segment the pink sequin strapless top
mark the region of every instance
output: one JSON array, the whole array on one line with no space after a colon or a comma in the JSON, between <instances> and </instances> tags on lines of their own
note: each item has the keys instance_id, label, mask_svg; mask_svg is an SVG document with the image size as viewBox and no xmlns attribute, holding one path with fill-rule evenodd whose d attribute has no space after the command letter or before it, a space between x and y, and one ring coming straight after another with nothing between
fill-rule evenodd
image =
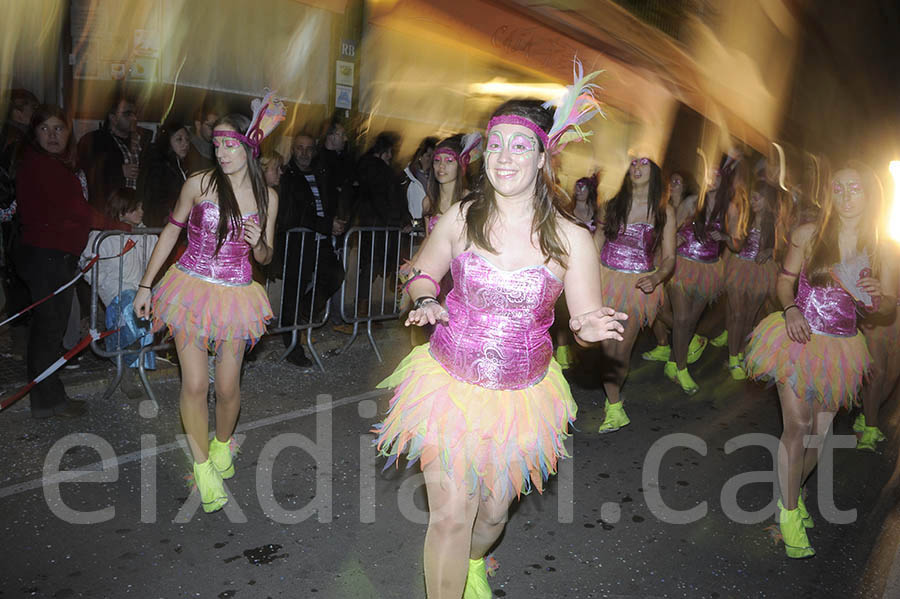
<instances>
[{"instance_id":1,"label":"pink sequin strapless top","mask_svg":"<svg viewBox=\"0 0 900 599\"><path fill-rule=\"evenodd\" d=\"M851 295L838 285L832 285L821 287L815 287L811 285L804 271L801 271L798 284L798 292L795 299L795 303L806 319L813 333L832 336L849 337L857 334L857 319L856 304Z\"/></svg>"},{"instance_id":2,"label":"pink sequin strapless top","mask_svg":"<svg viewBox=\"0 0 900 599\"><path fill-rule=\"evenodd\" d=\"M602 264L617 271L632 273L642 273L654 270L653 254L654 228L651 223L634 223L620 228L616 240L606 239L600 256Z\"/></svg>"},{"instance_id":3,"label":"pink sequin strapless top","mask_svg":"<svg viewBox=\"0 0 900 599\"><path fill-rule=\"evenodd\" d=\"M761 232L759 228L754 228L749 232L741 250L737 255L741 259L749 261L754 261L759 254L761 242Z\"/></svg>"},{"instance_id":4,"label":"pink sequin strapless top","mask_svg":"<svg viewBox=\"0 0 900 599\"><path fill-rule=\"evenodd\" d=\"M441 215L433 215L428 217L426 221L426 231L429 235L436 225L439 220Z\"/></svg>"},{"instance_id":5,"label":"pink sequin strapless top","mask_svg":"<svg viewBox=\"0 0 900 599\"><path fill-rule=\"evenodd\" d=\"M446 306L449 313L449 324L436 326L430 341L430 353L454 378L486 388L511 390L529 387L541 381L546 374L552 355L552 343L548 330L554 320L554 306L563 289L563 283L543 265L532 266L510 271L501 270L479 254L467 251L458 255L450 265L454 286L446 298Z\"/></svg>"},{"instance_id":6,"label":"pink sequin strapless top","mask_svg":"<svg viewBox=\"0 0 900 599\"><path fill-rule=\"evenodd\" d=\"M233 286L249 285L252 281L252 267L249 259L250 247L243 239L243 228L235 232L229 223L229 232L218 254L215 253L219 218L219 208L217 204L209 201L203 201L193 207L187 223L188 238L187 249L177 263L179 269L189 274L217 284ZM251 220L258 223L258 214L244 215L244 220Z\"/></svg>"},{"instance_id":7,"label":"pink sequin strapless top","mask_svg":"<svg viewBox=\"0 0 900 599\"><path fill-rule=\"evenodd\" d=\"M677 247L677 255L683 258L699 262L711 263L716 262L719 258L721 251L722 243L714 240L708 236L705 242L702 242L694 236L693 222L689 222L682 226L678 233L686 240ZM707 225L707 230L710 231L714 230L719 231L723 230L721 222L717 221Z\"/></svg>"}]
</instances>

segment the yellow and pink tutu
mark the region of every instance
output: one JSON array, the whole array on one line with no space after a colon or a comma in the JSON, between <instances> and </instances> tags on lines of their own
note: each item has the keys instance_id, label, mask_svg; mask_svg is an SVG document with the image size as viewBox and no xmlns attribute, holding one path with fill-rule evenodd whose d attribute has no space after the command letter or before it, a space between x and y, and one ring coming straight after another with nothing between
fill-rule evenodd
<instances>
[{"instance_id":1,"label":"yellow and pink tutu","mask_svg":"<svg viewBox=\"0 0 900 599\"><path fill-rule=\"evenodd\" d=\"M378 388L396 388L386 418L372 430L377 434L376 444L380 454L388 458L386 469L404 452L410 465L418 461L423 469L438 459L444 473L465 486L470 495L481 489L482 496L508 497L511 492L517 496L535 489L541 492L545 480L557 471L558 459L568 456L564 443L577 411L569 386L555 360L551 360L547 373L538 383L522 389L512 390L490 389L456 379L430 354L430 343L415 348L401 362L393 373L379 384Z\"/></svg>"},{"instance_id":2,"label":"yellow and pink tutu","mask_svg":"<svg viewBox=\"0 0 900 599\"><path fill-rule=\"evenodd\" d=\"M804 344L792 341L787 335L784 317L781 312L775 312L763 319L754 330L746 349L744 366L749 377L758 380L767 381L790 386L797 396L809 402L817 402L835 410L854 405L858 394L872 361L862 333L847 337L818 334L813 334L810 341Z\"/></svg>"},{"instance_id":3,"label":"yellow and pink tutu","mask_svg":"<svg viewBox=\"0 0 900 599\"><path fill-rule=\"evenodd\" d=\"M636 283L641 279L652 275L654 271L642 273L629 273L609 268L601 263L602 302L604 306L610 307L620 312L628 313L632 317L637 317L642 326L650 326L655 320L657 314L663 303L664 297L663 286L658 284L651 293L647 294L636 287Z\"/></svg>"},{"instance_id":4,"label":"yellow and pink tutu","mask_svg":"<svg viewBox=\"0 0 900 599\"><path fill-rule=\"evenodd\" d=\"M265 291L260 284L254 281L246 285L226 285L215 283L187 273L175 265L170 267L154 290L152 296L153 315L152 326L154 332L166 328L180 348L190 343L216 350L222 343L237 340L244 340L253 346L266 331L266 324L274 316Z\"/></svg>"},{"instance_id":5,"label":"yellow and pink tutu","mask_svg":"<svg viewBox=\"0 0 900 599\"><path fill-rule=\"evenodd\" d=\"M724 290L725 282L723 260L719 259L714 262L702 262L685 258L681 256L676 256L676 267L668 284L690 297L704 301L708 303L712 302L721 295Z\"/></svg>"},{"instance_id":6,"label":"yellow and pink tutu","mask_svg":"<svg viewBox=\"0 0 900 599\"><path fill-rule=\"evenodd\" d=\"M779 267L777 263L771 259L759 264L753 260L745 260L728 251L728 256L725 260L725 290L731 295L735 295L739 297L753 297L764 298L768 296L774 296Z\"/></svg>"}]
</instances>

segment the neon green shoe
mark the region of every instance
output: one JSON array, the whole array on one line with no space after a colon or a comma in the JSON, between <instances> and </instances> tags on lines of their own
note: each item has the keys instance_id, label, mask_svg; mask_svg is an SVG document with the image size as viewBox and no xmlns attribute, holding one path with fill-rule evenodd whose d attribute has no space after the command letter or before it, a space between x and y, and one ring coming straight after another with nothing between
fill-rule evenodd
<instances>
[{"instance_id":1,"label":"neon green shoe","mask_svg":"<svg viewBox=\"0 0 900 599\"><path fill-rule=\"evenodd\" d=\"M612 404L606 399L605 408L605 415L603 423L600 426L598 432L602 434L614 432L629 424L630 420L624 410L622 401Z\"/></svg>"},{"instance_id":2,"label":"neon green shoe","mask_svg":"<svg viewBox=\"0 0 900 599\"><path fill-rule=\"evenodd\" d=\"M862 433L866 426L865 416L863 412L860 412L855 419L852 428L856 433Z\"/></svg>"},{"instance_id":3,"label":"neon green shoe","mask_svg":"<svg viewBox=\"0 0 900 599\"><path fill-rule=\"evenodd\" d=\"M800 513L803 524L805 528L810 529L814 528L814 522L806 507L803 497L802 489L798 499L798 509Z\"/></svg>"},{"instance_id":4,"label":"neon green shoe","mask_svg":"<svg viewBox=\"0 0 900 599\"><path fill-rule=\"evenodd\" d=\"M567 345L562 345L557 347L555 354L555 358L562 370L568 369L572 366L573 362L571 348Z\"/></svg>"},{"instance_id":5,"label":"neon green shoe","mask_svg":"<svg viewBox=\"0 0 900 599\"><path fill-rule=\"evenodd\" d=\"M694 395L699 391L699 387L695 381L694 381L686 368L677 370L676 374L675 381L687 395Z\"/></svg>"},{"instance_id":6,"label":"neon green shoe","mask_svg":"<svg viewBox=\"0 0 900 599\"><path fill-rule=\"evenodd\" d=\"M664 367L664 373L667 378L673 382L676 382L676 378L678 370L676 363L671 361L667 361Z\"/></svg>"},{"instance_id":7,"label":"neon green shoe","mask_svg":"<svg viewBox=\"0 0 900 599\"><path fill-rule=\"evenodd\" d=\"M875 451L877 443L885 440L885 437L878 427L865 426L861 437L857 443L856 448L860 450Z\"/></svg>"},{"instance_id":8,"label":"neon green shoe","mask_svg":"<svg viewBox=\"0 0 900 599\"><path fill-rule=\"evenodd\" d=\"M695 334L692 338L688 349L687 362L689 364L695 363L702 355L708 344L708 338Z\"/></svg>"},{"instance_id":9,"label":"neon green shoe","mask_svg":"<svg viewBox=\"0 0 900 599\"><path fill-rule=\"evenodd\" d=\"M671 352L671 345L657 345L654 349L641 354L642 359L649 361L655 361L666 362L670 360Z\"/></svg>"},{"instance_id":10,"label":"neon green shoe","mask_svg":"<svg viewBox=\"0 0 900 599\"><path fill-rule=\"evenodd\" d=\"M227 503L228 498L223 485L222 478L212 461L209 459L202 463L194 463L193 471L194 477L194 481L200 493L203 510L208 513L214 512L222 508Z\"/></svg>"},{"instance_id":11,"label":"neon green shoe","mask_svg":"<svg viewBox=\"0 0 900 599\"><path fill-rule=\"evenodd\" d=\"M728 333L727 328L719 335L710 341L710 344L718 348L724 347L728 341Z\"/></svg>"},{"instance_id":12,"label":"neon green shoe","mask_svg":"<svg viewBox=\"0 0 900 599\"><path fill-rule=\"evenodd\" d=\"M799 559L808 558L814 556L815 552L811 546L809 541L799 507L793 510L786 510L779 499L778 506L780 511L779 516L779 527L784 544L787 557L794 559Z\"/></svg>"},{"instance_id":13,"label":"neon green shoe","mask_svg":"<svg viewBox=\"0 0 900 599\"><path fill-rule=\"evenodd\" d=\"M493 595L487 579L487 573L484 558L476 560L469 559L468 573L464 590L463 599L492 599Z\"/></svg>"},{"instance_id":14,"label":"neon green shoe","mask_svg":"<svg viewBox=\"0 0 900 599\"><path fill-rule=\"evenodd\" d=\"M733 379L737 381L742 381L747 379L747 375L743 368L742 363L741 356L738 355L734 356L729 355L728 367Z\"/></svg>"},{"instance_id":15,"label":"neon green shoe","mask_svg":"<svg viewBox=\"0 0 900 599\"><path fill-rule=\"evenodd\" d=\"M223 479L228 479L234 476L235 471L233 458L239 451L237 444L233 436L229 438L227 442L221 442L214 436L209 445L209 458L213 463Z\"/></svg>"}]
</instances>

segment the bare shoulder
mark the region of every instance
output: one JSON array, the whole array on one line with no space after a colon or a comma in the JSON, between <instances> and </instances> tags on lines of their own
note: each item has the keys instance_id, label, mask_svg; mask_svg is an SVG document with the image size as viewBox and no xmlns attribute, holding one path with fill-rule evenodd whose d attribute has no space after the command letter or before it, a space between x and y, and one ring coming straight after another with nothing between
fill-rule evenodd
<instances>
[{"instance_id":1,"label":"bare shoulder","mask_svg":"<svg viewBox=\"0 0 900 599\"><path fill-rule=\"evenodd\" d=\"M558 229L567 250L570 255L577 255L589 250L594 251L595 247L592 235L588 229L581 225L570 221L562 217L558 217L557 222Z\"/></svg>"},{"instance_id":2,"label":"bare shoulder","mask_svg":"<svg viewBox=\"0 0 900 599\"><path fill-rule=\"evenodd\" d=\"M796 246L801 247L807 246L810 242L815 232L815 225L811 223L808 223L797 226L793 231L791 235L791 243Z\"/></svg>"}]
</instances>

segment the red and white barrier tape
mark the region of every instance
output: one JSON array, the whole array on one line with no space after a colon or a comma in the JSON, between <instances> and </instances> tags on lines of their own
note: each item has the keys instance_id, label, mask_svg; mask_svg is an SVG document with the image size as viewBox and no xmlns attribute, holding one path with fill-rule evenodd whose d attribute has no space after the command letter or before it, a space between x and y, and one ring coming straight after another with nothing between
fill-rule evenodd
<instances>
[{"instance_id":1,"label":"red and white barrier tape","mask_svg":"<svg viewBox=\"0 0 900 599\"><path fill-rule=\"evenodd\" d=\"M119 258L135 247L136 243L133 239L129 239L119 254L102 258L96 254L80 271L77 276L70 281L61 286L45 297L37 301L15 314L0 323L1 327L60 293L77 282L89 271L98 260L103 260Z\"/></svg>"},{"instance_id":2,"label":"red and white barrier tape","mask_svg":"<svg viewBox=\"0 0 900 599\"><path fill-rule=\"evenodd\" d=\"M58 370L70 359L85 349L94 340L99 340L109 336L118 331L118 328L100 333L92 329L89 334L79 341L79 343L51 365L30 382L10 397L0 402L0 411L4 410L25 396L34 386L47 378Z\"/></svg>"}]
</instances>

